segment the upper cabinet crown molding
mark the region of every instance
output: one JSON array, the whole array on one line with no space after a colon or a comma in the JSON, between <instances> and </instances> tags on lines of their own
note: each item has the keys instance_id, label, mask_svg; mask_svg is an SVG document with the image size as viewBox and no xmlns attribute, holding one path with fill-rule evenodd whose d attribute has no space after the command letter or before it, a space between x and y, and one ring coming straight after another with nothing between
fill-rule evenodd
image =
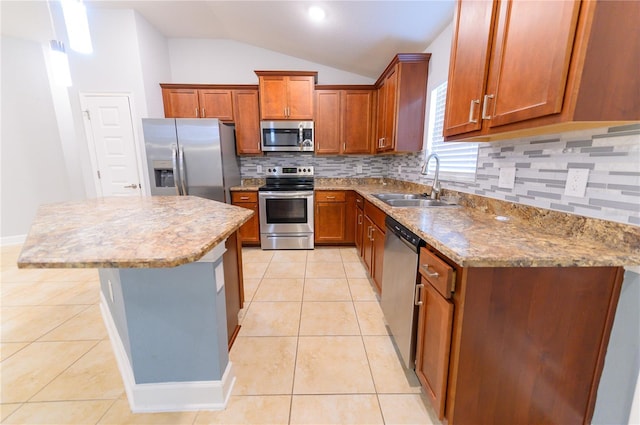
<instances>
[{"instance_id":1,"label":"upper cabinet crown molding","mask_svg":"<svg viewBox=\"0 0 640 425\"><path fill-rule=\"evenodd\" d=\"M260 103L260 114L262 120L312 120L314 115L314 87L317 82L317 72L313 71L255 71L259 81Z\"/></svg>"},{"instance_id":2,"label":"upper cabinet crown molding","mask_svg":"<svg viewBox=\"0 0 640 425\"><path fill-rule=\"evenodd\" d=\"M455 14L444 128L445 140L471 139L487 141L619 124L640 120L640 80L636 77L640 66L640 28L634 18L640 15L640 2L612 1L516 2L512 1L488 2L459 0Z\"/></svg>"}]
</instances>

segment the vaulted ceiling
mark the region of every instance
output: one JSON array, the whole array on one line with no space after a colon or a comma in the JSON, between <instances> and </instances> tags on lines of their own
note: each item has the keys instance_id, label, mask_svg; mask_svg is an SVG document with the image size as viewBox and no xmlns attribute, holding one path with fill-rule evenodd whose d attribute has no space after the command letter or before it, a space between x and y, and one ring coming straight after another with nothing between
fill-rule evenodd
<instances>
[{"instance_id":1,"label":"vaulted ceiling","mask_svg":"<svg viewBox=\"0 0 640 425\"><path fill-rule=\"evenodd\" d=\"M395 53L422 52L453 18L454 0L410 1L157 1L85 0L89 15L105 8L135 9L167 38L215 38L230 39L368 77L377 77ZM3 34L45 42L50 36L47 32L49 16L46 2L12 1L0 1ZM327 14L323 22L314 22L308 18L308 8L313 5L321 6Z\"/></svg>"}]
</instances>

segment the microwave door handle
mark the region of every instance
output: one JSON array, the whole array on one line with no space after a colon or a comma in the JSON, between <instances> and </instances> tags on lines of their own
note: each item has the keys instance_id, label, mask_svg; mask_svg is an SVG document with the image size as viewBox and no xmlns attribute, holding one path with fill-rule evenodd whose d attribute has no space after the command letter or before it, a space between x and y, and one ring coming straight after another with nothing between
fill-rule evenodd
<instances>
[{"instance_id":1,"label":"microwave door handle","mask_svg":"<svg viewBox=\"0 0 640 425\"><path fill-rule=\"evenodd\" d=\"M180 188L180 182L178 170L177 155L177 147L175 144L171 146L172 154L172 165L174 180L174 184L176 189L176 193L178 196L182 195Z\"/></svg>"},{"instance_id":2,"label":"microwave door handle","mask_svg":"<svg viewBox=\"0 0 640 425\"><path fill-rule=\"evenodd\" d=\"M180 181L182 189L182 194L185 196L189 195L188 194L187 188L186 173L186 169L184 157L184 151L182 146L179 146L178 155L179 164L180 170Z\"/></svg>"},{"instance_id":3,"label":"microwave door handle","mask_svg":"<svg viewBox=\"0 0 640 425\"><path fill-rule=\"evenodd\" d=\"M304 138L303 125L301 124L299 125L298 138L298 144L302 150L303 144L303 136Z\"/></svg>"}]
</instances>

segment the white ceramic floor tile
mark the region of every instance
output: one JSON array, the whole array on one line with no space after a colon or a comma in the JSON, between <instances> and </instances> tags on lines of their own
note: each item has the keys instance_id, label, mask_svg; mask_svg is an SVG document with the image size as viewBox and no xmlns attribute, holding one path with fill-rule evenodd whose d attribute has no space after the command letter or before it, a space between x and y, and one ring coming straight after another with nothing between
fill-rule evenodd
<instances>
[{"instance_id":1,"label":"white ceramic floor tile","mask_svg":"<svg viewBox=\"0 0 640 425\"><path fill-rule=\"evenodd\" d=\"M306 337L299 336L295 375L294 394L339 394L376 393L373 383L361 336L340 336Z\"/></svg>"},{"instance_id":2,"label":"white ceramic floor tile","mask_svg":"<svg viewBox=\"0 0 640 425\"><path fill-rule=\"evenodd\" d=\"M291 407L291 424L303 424L307 425L326 424L351 424L355 425L366 424L384 424L376 394L349 394L347 395L294 395Z\"/></svg>"}]
</instances>

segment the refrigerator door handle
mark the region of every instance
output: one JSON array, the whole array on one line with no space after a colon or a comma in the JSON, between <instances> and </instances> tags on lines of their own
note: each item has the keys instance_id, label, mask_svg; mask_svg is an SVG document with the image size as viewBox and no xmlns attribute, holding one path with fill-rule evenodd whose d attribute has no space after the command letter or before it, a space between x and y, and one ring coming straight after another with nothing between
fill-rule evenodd
<instances>
[{"instance_id":1,"label":"refrigerator door handle","mask_svg":"<svg viewBox=\"0 0 640 425\"><path fill-rule=\"evenodd\" d=\"M186 171L184 157L184 151L182 146L179 146L178 154L179 166L180 179L180 183L182 190L182 196L188 196L187 188L186 175Z\"/></svg>"},{"instance_id":2,"label":"refrigerator door handle","mask_svg":"<svg viewBox=\"0 0 640 425\"><path fill-rule=\"evenodd\" d=\"M177 152L177 147L175 144L171 146L172 154L172 166L173 170L174 182L176 190L176 194L179 196L182 195L180 188L180 184L178 175Z\"/></svg>"}]
</instances>

